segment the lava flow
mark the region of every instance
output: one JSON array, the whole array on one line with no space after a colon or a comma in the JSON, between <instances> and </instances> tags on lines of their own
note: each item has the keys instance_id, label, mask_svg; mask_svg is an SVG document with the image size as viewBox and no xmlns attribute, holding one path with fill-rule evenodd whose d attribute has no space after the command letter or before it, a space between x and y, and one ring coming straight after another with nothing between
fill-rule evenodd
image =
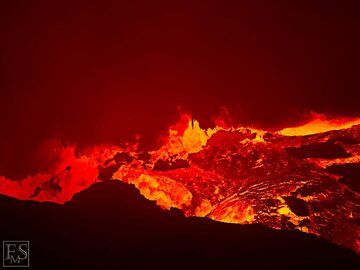
<instances>
[{"instance_id":1,"label":"lava flow","mask_svg":"<svg viewBox=\"0 0 360 270\"><path fill-rule=\"evenodd\" d=\"M170 128L169 135L162 146L157 150L146 152L139 151L136 144L119 146L98 146L79 154L73 145L63 146L57 141L51 141L50 146L57 159L48 170L28 177L20 181L16 181L0 176L0 192L17 198L62 203L71 199L74 193L81 191L95 182L117 179L136 186L142 195L165 209L173 207L181 209L187 216L207 217L217 221L245 224L250 223L260 223L276 229L294 229L313 234L360 252L360 210L359 179L352 178L346 165L360 173L360 119L340 120L328 120L316 114L316 118L302 126L272 132L242 127L224 127L218 126L212 129L201 129L199 123L188 115L182 115L181 122Z\"/></svg>"}]
</instances>

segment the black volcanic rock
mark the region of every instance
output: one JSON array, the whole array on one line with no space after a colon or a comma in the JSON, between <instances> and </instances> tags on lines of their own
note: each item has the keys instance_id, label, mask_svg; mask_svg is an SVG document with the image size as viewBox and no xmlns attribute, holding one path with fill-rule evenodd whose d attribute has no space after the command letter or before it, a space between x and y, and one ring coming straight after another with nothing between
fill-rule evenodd
<instances>
[{"instance_id":1,"label":"black volcanic rock","mask_svg":"<svg viewBox=\"0 0 360 270\"><path fill-rule=\"evenodd\" d=\"M343 176L340 180L340 182L346 185L351 189L357 192L360 192L360 164L356 163L350 163L346 164L337 164L329 166L327 169L329 172L335 174Z\"/></svg>"},{"instance_id":2,"label":"black volcanic rock","mask_svg":"<svg viewBox=\"0 0 360 270\"><path fill-rule=\"evenodd\" d=\"M0 195L0 209L2 218L0 224L1 239L30 240L31 250L31 269L154 269L174 269L178 268L193 269L204 269L208 268L227 269L234 267L240 268L247 267L265 269L272 267L283 269L295 268L304 269L319 269L323 267L345 269L355 269L360 266L359 257L349 249L343 248L312 236L296 231L278 231L259 225L244 225L220 223L206 218L185 218L179 210L162 210L153 203L141 196L136 188L119 181L111 181L96 184L74 196L73 200L63 205L18 200Z\"/></svg>"},{"instance_id":3,"label":"black volcanic rock","mask_svg":"<svg viewBox=\"0 0 360 270\"><path fill-rule=\"evenodd\" d=\"M347 153L345 149L343 147L332 142L321 142L319 143L314 143L303 145L299 147L290 147L285 149L289 155L298 158L321 158L328 159L343 158L351 156L351 154Z\"/></svg>"},{"instance_id":4,"label":"black volcanic rock","mask_svg":"<svg viewBox=\"0 0 360 270\"><path fill-rule=\"evenodd\" d=\"M306 203L302 200L292 196L288 196L283 198L292 211L299 216L307 216L309 215L309 211Z\"/></svg>"},{"instance_id":5,"label":"black volcanic rock","mask_svg":"<svg viewBox=\"0 0 360 270\"><path fill-rule=\"evenodd\" d=\"M158 160L154 165L153 171L167 171L182 168L189 168L190 166L188 160L178 159L172 162L167 162L163 160Z\"/></svg>"}]
</instances>

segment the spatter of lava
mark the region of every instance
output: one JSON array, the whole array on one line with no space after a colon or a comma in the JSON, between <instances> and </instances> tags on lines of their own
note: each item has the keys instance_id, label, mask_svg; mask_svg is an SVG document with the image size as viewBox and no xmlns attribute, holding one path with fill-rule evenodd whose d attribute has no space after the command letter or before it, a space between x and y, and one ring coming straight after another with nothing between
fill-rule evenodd
<instances>
[{"instance_id":1,"label":"spatter of lava","mask_svg":"<svg viewBox=\"0 0 360 270\"><path fill-rule=\"evenodd\" d=\"M208 217L218 221L244 224L249 223L260 223L276 229L295 229L317 235L360 253L360 209L359 180L351 178L350 172L354 172L359 178L360 156L360 119L329 121L320 116L305 125L272 132L241 127L217 127L207 130L201 129L199 123L188 115L183 114L180 122L169 129L169 135L162 146L158 150L147 152L139 152L136 145L112 146L97 146L79 154L74 146L63 146L55 140L50 144L56 157L56 162L45 172L30 176L20 181L14 181L0 176L0 192L17 198L62 203L71 199L74 193L81 191L95 182L116 179L135 185L143 196L156 202L161 207L167 209L171 207L179 208L188 216Z\"/></svg>"}]
</instances>

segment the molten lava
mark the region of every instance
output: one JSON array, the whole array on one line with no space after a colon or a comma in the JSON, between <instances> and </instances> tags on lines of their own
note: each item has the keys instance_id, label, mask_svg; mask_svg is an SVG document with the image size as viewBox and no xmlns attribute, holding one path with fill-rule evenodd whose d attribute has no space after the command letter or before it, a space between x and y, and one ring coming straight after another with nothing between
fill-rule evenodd
<instances>
[{"instance_id":1,"label":"molten lava","mask_svg":"<svg viewBox=\"0 0 360 270\"><path fill-rule=\"evenodd\" d=\"M279 131L280 134L287 136L301 136L310 135L318 133L321 133L329 131L338 130L349 128L355 125L360 125L360 119L336 119L328 120L324 115L315 114L314 119L307 123L301 126L295 127L286 128Z\"/></svg>"},{"instance_id":2,"label":"molten lava","mask_svg":"<svg viewBox=\"0 0 360 270\"><path fill-rule=\"evenodd\" d=\"M156 201L159 206L165 209L173 207L181 209L187 216L207 217L221 222L242 223L260 223L276 229L294 229L313 234L360 252L360 206L359 181L350 181L348 176L341 175L341 166L360 163L360 119L340 120L328 120L318 115L310 122L298 127L286 128L275 133L251 128L217 126L213 129L203 130L199 123L188 115L183 115L180 123L171 127L167 139L159 149L145 153L139 151L135 145L115 146L99 146L77 155L75 146L61 146L59 142L55 143L58 157L55 163L47 171L16 181L0 176L0 192L17 198L62 203L71 199L74 193L86 188L95 182L116 179L135 185L146 198Z\"/></svg>"}]
</instances>

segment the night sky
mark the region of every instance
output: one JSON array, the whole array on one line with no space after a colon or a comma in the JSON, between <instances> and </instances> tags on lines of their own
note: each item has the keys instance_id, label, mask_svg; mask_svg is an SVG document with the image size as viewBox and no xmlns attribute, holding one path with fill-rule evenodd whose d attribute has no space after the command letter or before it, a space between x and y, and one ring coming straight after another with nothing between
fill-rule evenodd
<instances>
[{"instance_id":1,"label":"night sky","mask_svg":"<svg viewBox=\"0 0 360 270\"><path fill-rule=\"evenodd\" d=\"M11 175L26 167L32 153L42 141L56 137L82 145L106 142L116 143L139 133L154 139L177 119L179 109L190 112L206 126L224 108L228 109L235 123L250 124L263 127L275 127L304 120L308 111L313 111L333 115L360 116L359 88L360 38L360 15L355 1L265 1L162 1L0 1L0 175Z\"/></svg>"}]
</instances>

